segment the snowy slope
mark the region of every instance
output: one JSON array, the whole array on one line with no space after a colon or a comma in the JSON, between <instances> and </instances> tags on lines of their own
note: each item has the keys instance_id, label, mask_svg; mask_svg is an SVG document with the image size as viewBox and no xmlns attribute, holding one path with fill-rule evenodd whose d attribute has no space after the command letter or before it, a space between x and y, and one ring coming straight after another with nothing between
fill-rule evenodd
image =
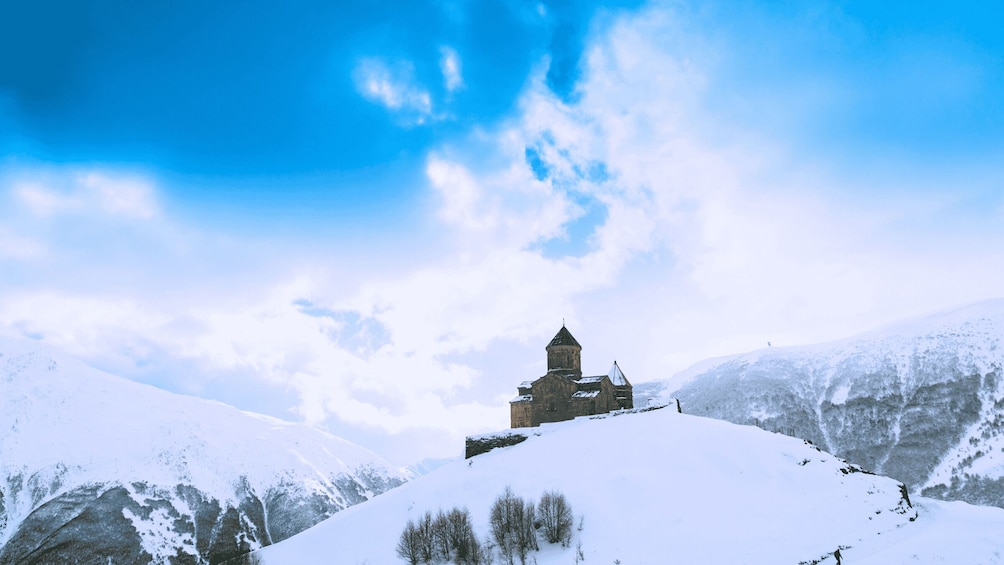
<instances>
[{"instance_id":1,"label":"snowy slope","mask_svg":"<svg viewBox=\"0 0 1004 565\"><path fill-rule=\"evenodd\" d=\"M928 496L1004 506L1004 300L996 300L894 326L840 342L805 347L771 348L701 363L665 383L659 394L641 387L643 396L680 398L684 412L714 417L738 423L750 423L809 439L824 449L877 472L897 478Z\"/></svg>"},{"instance_id":2,"label":"snowy slope","mask_svg":"<svg viewBox=\"0 0 1004 565\"><path fill-rule=\"evenodd\" d=\"M101 372L34 342L0 339L0 564L60 562L70 556L82 563L114 558L114 563L199 563L213 561L289 537L340 510L402 483L405 475L365 449L312 428L238 410L223 404L177 395Z\"/></svg>"},{"instance_id":3,"label":"snowy slope","mask_svg":"<svg viewBox=\"0 0 1004 565\"><path fill-rule=\"evenodd\" d=\"M337 515L307 531L254 554L265 565L304 565L334 563L403 563L394 550L406 521L417 519L427 510L468 507L479 536L487 536L490 504L507 485L519 496L536 499L546 490L556 489L564 493L582 523L569 548L543 543L530 562L538 565L575 563L576 546L580 544L586 563L662 564L666 563L765 564L834 563L833 554L839 547L847 563L930 563L951 555L950 563L1004 563L998 552L1004 511L925 501L918 511L903 498L900 482L865 473L795 438L664 409L609 417L584 418L534 429L527 441L447 466ZM919 551L917 560L883 560L876 556L910 555L914 546ZM934 530L938 534L925 546L918 539Z\"/></svg>"},{"instance_id":4,"label":"snowy slope","mask_svg":"<svg viewBox=\"0 0 1004 565\"><path fill-rule=\"evenodd\" d=\"M427 474L453 461L457 460L457 457L452 457L448 458L427 458L413 464L407 466L405 470L408 474L410 478L416 478Z\"/></svg>"}]
</instances>

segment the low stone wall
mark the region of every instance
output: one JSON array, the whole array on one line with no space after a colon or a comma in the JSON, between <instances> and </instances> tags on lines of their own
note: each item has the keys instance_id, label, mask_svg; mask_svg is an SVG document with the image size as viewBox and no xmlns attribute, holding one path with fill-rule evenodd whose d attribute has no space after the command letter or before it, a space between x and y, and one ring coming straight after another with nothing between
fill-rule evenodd
<instances>
[{"instance_id":1,"label":"low stone wall","mask_svg":"<svg viewBox=\"0 0 1004 565\"><path fill-rule=\"evenodd\" d=\"M521 433L508 431L478 436L467 437L465 447L465 460L490 451L493 449L515 445L526 440L528 436Z\"/></svg>"}]
</instances>

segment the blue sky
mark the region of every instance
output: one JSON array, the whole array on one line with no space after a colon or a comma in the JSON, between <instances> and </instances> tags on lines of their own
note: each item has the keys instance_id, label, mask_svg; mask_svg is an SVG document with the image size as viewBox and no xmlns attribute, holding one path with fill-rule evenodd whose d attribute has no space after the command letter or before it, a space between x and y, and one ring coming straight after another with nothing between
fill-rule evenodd
<instances>
[{"instance_id":1,"label":"blue sky","mask_svg":"<svg viewBox=\"0 0 1004 565\"><path fill-rule=\"evenodd\" d=\"M596 3L555 3L539 9L533 2L434 2L298 3L293 4L180 2L158 5L111 2L31 3L9 8L4 25L2 83L7 101L9 132L3 139L5 151L55 162L109 162L206 180L187 191L179 187L170 196L200 203L209 198L235 200L250 191L249 208L320 198L330 208L361 206L374 199L410 202L405 180L420 171L427 151L446 140L462 137L473 125L490 124L510 113L532 67L547 55L554 62L547 79L559 93L570 90L576 78L578 58ZM388 73L388 79L429 97L430 108L417 108L406 99L399 108L386 108L359 92L367 61ZM441 69L445 49L465 60L461 83L448 85Z\"/></svg>"},{"instance_id":2,"label":"blue sky","mask_svg":"<svg viewBox=\"0 0 1004 565\"><path fill-rule=\"evenodd\" d=\"M634 382L666 377L703 358L763 347L835 339L893 321L1001 295L1004 270L1004 41L995 27L1003 10L993 3L755 2L471 2L445 1L364 3L40 2L5 5L0 23L0 333L42 340L126 377L324 427L399 461L458 453L463 435L506 426L515 384L544 371L543 346L565 318L581 343L586 372L605 373L615 357Z\"/></svg>"}]
</instances>

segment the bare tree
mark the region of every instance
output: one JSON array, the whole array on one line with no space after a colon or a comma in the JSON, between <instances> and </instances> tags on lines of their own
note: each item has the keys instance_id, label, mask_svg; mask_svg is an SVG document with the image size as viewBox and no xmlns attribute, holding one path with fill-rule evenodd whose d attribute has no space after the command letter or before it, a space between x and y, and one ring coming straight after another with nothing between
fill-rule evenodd
<instances>
[{"instance_id":1,"label":"bare tree","mask_svg":"<svg viewBox=\"0 0 1004 565\"><path fill-rule=\"evenodd\" d=\"M498 549L501 556L508 565L514 565L514 553L516 549L515 530L516 532L517 507L522 508L522 500L513 493L511 488L507 486L503 493L497 497L490 510L490 522L491 536Z\"/></svg>"},{"instance_id":2,"label":"bare tree","mask_svg":"<svg viewBox=\"0 0 1004 565\"><path fill-rule=\"evenodd\" d=\"M409 520L400 538L396 548L398 556L412 565L417 565L421 562L420 535L413 521Z\"/></svg>"},{"instance_id":3,"label":"bare tree","mask_svg":"<svg viewBox=\"0 0 1004 565\"><path fill-rule=\"evenodd\" d=\"M516 507L516 515L514 536L515 540L515 548L520 560L521 565L526 565L528 553L540 549L537 543L535 523L536 522L535 511L535 504L531 501L526 501L520 498Z\"/></svg>"},{"instance_id":4,"label":"bare tree","mask_svg":"<svg viewBox=\"0 0 1004 565\"><path fill-rule=\"evenodd\" d=\"M467 565L471 560L479 558L480 543L474 531L469 511L465 508L453 508L446 516L447 528L446 537L451 548L456 564Z\"/></svg>"},{"instance_id":5,"label":"bare tree","mask_svg":"<svg viewBox=\"0 0 1004 565\"><path fill-rule=\"evenodd\" d=\"M571 507L562 493L555 491L548 491L543 494L538 506L538 516L545 539L550 543L560 543L565 547L569 547L574 519Z\"/></svg>"},{"instance_id":6,"label":"bare tree","mask_svg":"<svg viewBox=\"0 0 1004 565\"><path fill-rule=\"evenodd\" d=\"M506 487L505 491L495 500L490 512L491 535L498 547L501 555L508 565L514 565L514 557L518 555L522 565L526 565L526 559L529 552L539 549L536 538L535 517L535 507L533 501L527 501L515 495L510 488Z\"/></svg>"},{"instance_id":7,"label":"bare tree","mask_svg":"<svg viewBox=\"0 0 1004 565\"><path fill-rule=\"evenodd\" d=\"M476 560L471 562L470 565L494 565L495 553L496 546L492 540L491 535L488 535L480 546L480 551L477 555Z\"/></svg>"},{"instance_id":8,"label":"bare tree","mask_svg":"<svg viewBox=\"0 0 1004 565\"><path fill-rule=\"evenodd\" d=\"M431 529L435 548L435 552L437 559L448 562L451 560L453 550L450 537L450 526L447 515L440 507L432 523Z\"/></svg>"},{"instance_id":9,"label":"bare tree","mask_svg":"<svg viewBox=\"0 0 1004 565\"><path fill-rule=\"evenodd\" d=\"M482 545L475 532L469 511L465 508L454 508L447 512L439 509L434 517L428 510L417 522L409 521L398 542L397 551L400 557L411 564L452 562L458 565L483 565L492 563L492 549Z\"/></svg>"},{"instance_id":10,"label":"bare tree","mask_svg":"<svg viewBox=\"0 0 1004 565\"><path fill-rule=\"evenodd\" d=\"M426 512L416 525L416 529L418 533L418 538L420 554L422 562L427 563L433 563L436 556L436 543L433 525L433 518L430 510Z\"/></svg>"},{"instance_id":11,"label":"bare tree","mask_svg":"<svg viewBox=\"0 0 1004 565\"><path fill-rule=\"evenodd\" d=\"M494 564L496 547L505 565L515 565L515 557L519 556L520 565L527 565L528 553L539 550L536 531L543 525L538 521L535 503L516 496L508 486L503 493L497 497L490 510L490 533L483 544L474 529L470 513L466 508L454 508L446 512L439 508L435 516L428 510L416 521L409 520L396 547L399 556L411 565L451 562L457 565L490 565ZM546 509L559 515L558 523L568 522L566 529L570 529L571 511L562 494L545 492ZM561 518L566 512L569 517L562 522Z\"/></svg>"}]
</instances>

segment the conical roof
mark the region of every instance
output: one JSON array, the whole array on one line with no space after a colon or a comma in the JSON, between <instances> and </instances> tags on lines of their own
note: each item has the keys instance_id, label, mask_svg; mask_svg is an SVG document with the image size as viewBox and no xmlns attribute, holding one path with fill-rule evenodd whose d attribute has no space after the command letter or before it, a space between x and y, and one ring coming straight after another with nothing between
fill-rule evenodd
<instances>
[{"instance_id":1,"label":"conical roof","mask_svg":"<svg viewBox=\"0 0 1004 565\"><path fill-rule=\"evenodd\" d=\"M612 384L616 386L621 386L628 385L629 383L615 360L614 363L608 375Z\"/></svg>"},{"instance_id":2,"label":"conical roof","mask_svg":"<svg viewBox=\"0 0 1004 565\"><path fill-rule=\"evenodd\" d=\"M571 334L564 325L561 328L547 346L549 348L553 346L575 346L581 349L581 345L577 341Z\"/></svg>"}]
</instances>

